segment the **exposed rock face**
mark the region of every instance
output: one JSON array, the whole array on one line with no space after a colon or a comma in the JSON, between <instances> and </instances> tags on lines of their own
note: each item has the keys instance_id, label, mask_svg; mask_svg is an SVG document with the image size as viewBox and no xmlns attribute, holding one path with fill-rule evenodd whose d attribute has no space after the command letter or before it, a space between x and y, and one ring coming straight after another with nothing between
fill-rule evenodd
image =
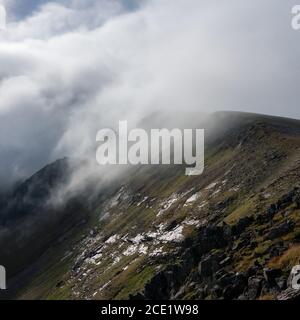
<instances>
[{"instance_id":1,"label":"exposed rock face","mask_svg":"<svg viewBox=\"0 0 300 320\"><path fill-rule=\"evenodd\" d=\"M239 235L243 232L244 232L247 227L248 227L253 223L254 219L253 217L247 217L249 216L242 218L237 222L237 224L233 226L233 235Z\"/></svg>"},{"instance_id":2,"label":"exposed rock face","mask_svg":"<svg viewBox=\"0 0 300 320\"><path fill-rule=\"evenodd\" d=\"M264 269L264 277L267 283L272 286L276 285L276 279L280 277L282 273L283 272L279 269L271 269L268 268Z\"/></svg>"},{"instance_id":3,"label":"exposed rock face","mask_svg":"<svg viewBox=\"0 0 300 320\"><path fill-rule=\"evenodd\" d=\"M248 279L248 287L246 295L248 299L253 300L259 297L260 293L261 293L262 285L262 278L260 278L253 276Z\"/></svg>"},{"instance_id":4,"label":"exposed rock face","mask_svg":"<svg viewBox=\"0 0 300 320\"><path fill-rule=\"evenodd\" d=\"M66 183L70 176L70 168L67 159L61 159L46 167L18 186L11 194L7 196L0 209L1 213L0 218L0 222L3 226L9 224L17 219L23 218L27 216L31 216L45 210L50 209L53 204L50 200L53 192L65 183Z\"/></svg>"},{"instance_id":5,"label":"exposed rock face","mask_svg":"<svg viewBox=\"0 0 300 320\"><path fill-rule=\"evenodd\" d=\"M295 290L291 288L289 288L287 289L278 295L278 300L300 300L300 290Z\"/></svg>"},{"instance_id":6,"label":"exposed rock face","mask_svg":"<svg viewBox=\"0 0 300 320\"><path fill-rule=\"evenodd\" d=\"M209 256L201 260L198 267L198 271L201 278L203 278L212 277L214 274L218 269L218 257L217 257L210 255Z\"/></svg>"},{"instance_id":7,"label":"exposed rock face","mask_svg":"<svg viewBox=\"0 0 300 320\"><path fill-rule=\"evenodd\" d=\"M69 162L66 158L54 162L41 170L15 188L0 205L0 262L7 266L8 274L11 275L23 269L25 265L33 263L48 248L60 242L64 241L65 233L83 221L87 218L87 210L85 206L88 197L76 195L63 202L57 200L56 193L64 187L69 180L72 173L72 167Z\"/></svg>"},{"instance_id":8,"label":"exposed rock face","mask_svg":"<svg viewBox=\"0 0 300 320\"><path fill-rule=\"evenodd\" d=\"M288 233L294 229L294 222L292 221L284 221L283 223L276 227L272 228L266 237L267 240L273 240L282 236Z\"/></svg>"}]
</instances>

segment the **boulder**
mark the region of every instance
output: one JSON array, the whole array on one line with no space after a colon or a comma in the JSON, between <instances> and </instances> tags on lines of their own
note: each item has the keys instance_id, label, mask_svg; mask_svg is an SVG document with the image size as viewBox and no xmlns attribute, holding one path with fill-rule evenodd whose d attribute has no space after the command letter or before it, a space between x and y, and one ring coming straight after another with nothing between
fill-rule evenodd
<instances>
[{"instance_id":1,"label":"boulder","mask_svg":"<svg viewBox=\"0 0 300 320\"><path fill-rule=\"evenodd\" d=\"M248 269L247 274L248 277L254 276L259 272L261 268L259 266L253 265L255 266L252 266Z\"/></svg>"},{"instance_id":2,"label":"boulder","mask_svg":"<svg viewBox=\"0 0 300 320\"><path fill-rule=\"evenodd\" d=\"M281 276L281 277L275 279L277 285L280 290L284 290L287 289L287 278L285 276Z\"/></svg>"},{"instance_id":3,"label":"boulder","mask_svg":"<svg viewBox=\"0 0 300 320\"><path fill-rule=\"evenodd\" d=\"M247 216L242 218L234 225L233 230L234 235L239 235L248 227L253 223L254 219L252 216Z\"/></svg>"},{"instance_id":4,"label":"boulder","mask_svg":"<svg viewBox=\"0 0 300 320\"><path fill-rule=\"evenodd\" d=\"M275 269L265 268L263 272L264 277L268 285L272 286L276 286L277 285L276 280L276 278L280 277L282 273L283 272L279 269Z\"/></svg>"},{"instance_id":5,"label":"boulder","mask_svg":"<svg viewBox=\"0 0 300 320\"><path fill-rule=\"evenodd\" d=\"M261 292L262 288L263 279L259 277L253 276L248 279L248 283L247 294L246 294L248 299L253 300L257 299L259 296Z\"/></svg>"},{"instance_id":6,"label":"boulder","mask_svg":"<svg viewBox=\"0 0 300 320\"><path fill-rule=\"evenodd\" d=\"M130 294L128 298L130 300L134 300L132 301L137 300L145 300L145 296L141 293L139 292L135 294Z\"/></svg>"},{"instance_id":7,"label":"boulder","mask_svg":"<svg viewBox=\"0 0 300 320\"><path fill-rule=\"evenodd\" d=\"M144 295L146 299L155 300L166 300L170 298L170 288L164 271L161 271L152 278L145 286L144 291Z\"/></svg>"},{"instance_id":8,"label":"boulder","mask_svg":"<svg viewBox=\"0 0 300 320\"><path fill-rule=\"evenodd\" d=\"M268 240L273 240L282 236L290 232L294 229L295 224L293 221L289 220L287 221L285 221L278 226L271 229L265 239Z\"/></svg>"},{"instance_id":9,"label":"boulder","mask_svg":"<svg viewBox=\"0 0 300 320\"><path fill-rule=\"evenodd\" d=\"M196 294L198 299L200 300L204 300L207 296L208 295L207 291L207 287L202 287L204 288L200 288L197 290L197 294Z\"/></svg>"},{"instance_id":10,"label":"boulder","mask_svg":"<svg viewBox=\"0 0 300 320\"><path fill-rule=\"evenodd\" d=\"M292 288L289 288L279 294L277 297L278 300L293 300L300 301L300 290L296 290Z\"/></svg>"},{"instance_id":11,"label":"boulder","mask_svg":"<svg viewBox=\"0 0 300 320\"><path fill-rule=\"evenodd\" d=\"M231 284L228 284L223 291L223 295L224 299L229 300L238 299L239 297L244 291L247 285L247 279L244 274L236 274L233 278Z\"/></svg>"},{"instance_id":12,"label":"boulder","mask_svg":"<svg viewBox=\"0 0 300 320\"><path fill-rule=\"evenodd\" d=\"M294 188L294 189L280 198L277 203L278 208L280 209L284 208L288 206L296 200L297 192L298 188Z\"/></svg>"},{"instance_id":13,"label":"boulder","mask_svg":"<svg viewBox=\"0 0 300 320\"><path fill-rule=\"evenodd\" d=\"M215 285L211 290L211 297L214 299L218 299L222 297L223 290L222 289L219 285Z\"/></svg>"},{"instance_id":14,"label":"boulder","mask_svg":"<svg viewBox=\"0 0 300 320\"><path fill-rule=\"evenodd\" d=\"M183 298L185 294L185 288L186 290L185 286L182 286L179 290L175 295L173 298L176 300L183 299Z\"/></svg>"},{"instance_id":15,"label":"boulder","mask_svg":"<svg viewBox=\"0 0 300 320\"><path fill-rule=\"evenodd\" d=\"M224 288L225 287L233 284L236 276L234 273L225 273L225 271L224 270L223 274L216 274L216 283L222 287Z\"/></svg>"},{"instance_id":16,"label":"boulder","mask_svg":"<svg viewBox=\"0 0 300 320\"><path fill-rule=\"evenodd\" d=\"M233 230L233 228L229 225L224 222L223 223L223 235L225 239L229 241L232 240Z\"/></svg>"},{"instance_id":17,"label":"boulder","mask_svg":"<svg viewBox=\"0 0 300 320\"><path fill-rule=\"evenodd\" d=\"M226 266L227 265L232 261L232 257L231 256L227 256L226 258L221 261L220 261L219 265L222 267Z\"/></svg>"},{"instance_id":18,"label":"boulder","mask_svg":"<svg viewBox=\"0 0 300 320\"><path fill-rule=\"evenodd\" d=\"M205 227L204 227L199 230L199 239L198 241L202 251L202 255L208 252L212 249L216 249L225 247L228 243L228 241L224 236L224 234L223 227L221 227L213 225L209 225Z\"/></svg>"},{"instance_id":19,"label":"boulder","mask_svg":"<svg viewBox=\"0 0 300 320\"><path fill-rule=\"evenodd\" d=\"M278 211L278 209L277 204L271 204L268 210L266 211L265 218L269 220L272 220L274 216Z\"/></svg>"},{"instance_id":20,"label":"boulder","mask_svg":"<svg viewBox=\"0 0 300 320\"><path fill-rule=\"evenodd\" d=\"M280 256L283 252L284 250L285 252L285 246L284 248L281 244L278 244L274 245L274 246L270 248L269 255L270 253L270 258L276 257Z\"/></svg>"},{"instance_id":21,"label":"boulder","mask_svg":"<svg viewBox=\"0 0 300 320\"><path fill-rule=\"evenodd\" d=\"M219 269L218 261L217 257L213 255L209 255L201 260L198 266L198 271L201 278L204 278L213 276L215 272Z\"/></svg>"}]
</instances>

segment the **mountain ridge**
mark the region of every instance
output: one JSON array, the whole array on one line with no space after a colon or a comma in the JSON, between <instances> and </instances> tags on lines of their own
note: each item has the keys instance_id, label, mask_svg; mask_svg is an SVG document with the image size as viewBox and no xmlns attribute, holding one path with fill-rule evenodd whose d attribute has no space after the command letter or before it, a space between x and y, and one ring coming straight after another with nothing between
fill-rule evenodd
<instances>
[{"instance_id":1,"label":"mountain ridge","mask_svg":"<svg viewBox=\"0 0 300 320\"><path fill-rule=\"evenodd\" d=\"M225 299L278 299L288 286L288 277L292 266L300 256L299 242L300 236L299 202L300 136L300 121L253 114L225 112L215 115L210 130L218 129L216 134L209 135L209 145L206 150L206 169L201 177L185 177L179 166L160 167L139 167L123 180L117 191L96 200L92 210L85 209L86 222L71 235L68 240L53 247L58 256L53 258L48 252L48 259L22 289L17 288L13 295L18 298L77 299Z\"/></svg>"}]
</instances>

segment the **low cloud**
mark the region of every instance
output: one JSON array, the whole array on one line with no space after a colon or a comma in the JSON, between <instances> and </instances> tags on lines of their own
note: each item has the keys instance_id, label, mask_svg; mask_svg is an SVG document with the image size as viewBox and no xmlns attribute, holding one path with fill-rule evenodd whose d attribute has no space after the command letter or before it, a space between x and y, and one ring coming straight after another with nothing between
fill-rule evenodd
<instances>
[{"instance_id":1,"label":"low cloud","mask_svg":"<svg viewBox=\"0 0 300 320\"><path fill-rule=\"evenodd\" d=\"M179 116L188 110L211 112L218 110L238 110L296 117L300 117L298 102L299 60L300 53L299 34L290 27L292 1L257 0L244 2L233 0L226 1L170 0L126 1L97 0L29 1L28 6L32 11L17 9L14 1L8 0L7 5L10 16L6 32L0 33L0 179L6 183L26 177L47 163L63 156L95 159L95 138L97 130L109 126L117 126L119 120L128 120L134 127L143 118L155 111L163 110Z\"/></svg>"}]
</instances>

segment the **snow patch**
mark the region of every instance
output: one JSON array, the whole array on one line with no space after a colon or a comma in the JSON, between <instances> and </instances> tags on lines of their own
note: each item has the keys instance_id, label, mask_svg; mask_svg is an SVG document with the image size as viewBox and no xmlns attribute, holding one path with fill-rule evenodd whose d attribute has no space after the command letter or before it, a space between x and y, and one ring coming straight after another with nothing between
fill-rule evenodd
<instances>
[{"instance_id":1,"label":"snow patch","mask_svg":"<svg viewBox=\"0 0 300 320\"><path fill-rule=\"evenodd\" d=\"M163 247L161 247L154 249L149 255L149 256L154 257L156 257L164 254L163 249Z\"/></svg>"},{"instance_id":2,"label":"snow patch","mask_svg":"<svg viewBox=\"0 0 300 320\"><path fill-rule=\"evenodd\" d=\"M109 218L110 217L110 213L108 212L103 213L105 214L100 215L99 220L99 222L103 221Z\"/></svg>"},{"instance_id":3,"label":"snow patch","mask_svg":"<svg viewBox=\"0 0 300 320\"><path fill-rule=\"evenodd\" d=\"M121 257L119 256L117 256L114 261L112 265L114 265L120 262L121 261Z\"/></svg>"},{"instance_id":4,"label":"snow patch","mask_svg":"<svg viewBox=\"0 0 300 320\"><path fill-rule=\"evenodd\" d=\"M194 202L199 198L199 194L195 193L195 194L188 198L186 201L184 206L188 206L190 204Z\"/></svg>"},{"instance_id":5,"label":"snow patch","mask_svg":"<svg viewBox=\"0 0 300 320\"><path fill-rule=\"evenodd\" d=\"M101 259L103 255L100 253L98 254L97 254L90 258L88 258L84 261L87 263L96 264L94 265L98 265L101 263L96 261L100 259Z\"/></svg>"},{"instance_id":6,"label":"snow patch","mask_svg":"<svg viewBox=\"0 0 300 320\"><path fill-rule=\"evenodd\" d=\"M184 224L188 226L198 226L200 222L199 220L194 219L190 219L186 218L183 222L183 224Z\"/></svg>"},{"instance_id":7,"label":"snow patch","mask_svg":"<svg viewBox=\"0 0 300 320\"><path fill-rule=\"evenodd\" d=\"M161 203L161 207L162 206L157 215L158 216L162 215L165 211L166 211L179 199L179 195L175 194L172 194L167 200Z\"/></svg>"},{"instance_id":8,"label":"snow patch","mask_svg":"<svg viewBox=\"0 0 300 320\"><path fill-rule=\"evenodd\" d=\"M159 238L159 240L166 242L179 242L183 241L184 237L182 234L183 228L183 227L181 224L174 229L161 235Z\"/></svg>"},{"instance_id":9,"label":"snow patch","mask_svg":"<svg viewBox=\"0 0 300 320\"><path fill-rule=\"evenodd\" d=\"M140 244L143 240L144 242L145 236L143 234L139 234L134 237L135 238L129 239L135 244Z\"/></svg>"},{"instance_id":10,"label":"snow patch","mask_svg":"<svg viewBox=\"0 0 300 320\"><path fill-rule=\"evenodd\" d=\"M99 292L103 291L106 287L108 287L111 282L111 280L109 281L105 284L99 289Z\"/></svg>"},{"instance_id":11,"label":"snow patch","mask_svg":"<svg viewBox=\"0 0 300 320\"><path fill-rule=\"evenodd\" d=\"M139 206L145 202L149 197L147 196L143 198L143 200L138 203L137 206Z\"/></svg>"},{"instance_id":12,"label":"snow patch","mask_svg":"<svg viewBox=\"0 0 300 320\"><path fill-rule=\"evenodd\" d=\"M137 251L138 247L138 245L130 245L123 253L123 255L128 256L134 255Z\"/></svg>"},{"instance_id":13,"label":"snow patch","mask_svg":"<svg viewBox=\"0 0 300 320\"><path fill-rule=\"evenodd\" d=\"M231 188L229 191L234 191L235 192L239 191L240 187L239 185L236 186Z\"/></svg>"},{"instance_id":14,"label":"snow patch","mask_svg":"<svg viewBox=\"0 0 300 320\"><path fill-rule=\"evenodd\" d=\"M148 246L147 246L144 244L140 245L131 245L122 253L124 254L122 255L129 256L133 255L137 253L141 254L145 254L146 255L148 251Z\"/></svg>"},{"instance_id":15,"label":"snow patch","mask_svg":"<svg viewBox=\"0 0 300 320\"><path fill-rule=\"evenodd\" d=\"M104 242L107 244L113 244L120 238L117 234L112 236Z\"/></svg>"},{"instance_id":16,"label":"snow patch","mask_svg":"<svg viewBox=\"0 0 300 320\"><path fill-rule=\"evenodd\" d=\"M217 184L217 182L214 182L212 183L205 188L205 190L209 190L214 188Z\"/></svg>"},{"instance_id":17,"label":"snow patch","mask_svg":"<svg viewBox=\"0 0 300 320\"><path fill-rule=\"evenodd\" d=\"M211 194L210 198L211 196L211 198L214 197L221 192L221 188L220 188L216 190Z\"/></svg>"},{"instance_id":18,"label":"snow patch","mask_svg":"<svg viewBox=\"0 0 300 320\"><path fill-rule=\"evenodd\" d=\"M138 252L141 254L145 254L146 255L148 251L148 247L145 245L143 244L139 247Z\"/></svg>"}]
</instances>

